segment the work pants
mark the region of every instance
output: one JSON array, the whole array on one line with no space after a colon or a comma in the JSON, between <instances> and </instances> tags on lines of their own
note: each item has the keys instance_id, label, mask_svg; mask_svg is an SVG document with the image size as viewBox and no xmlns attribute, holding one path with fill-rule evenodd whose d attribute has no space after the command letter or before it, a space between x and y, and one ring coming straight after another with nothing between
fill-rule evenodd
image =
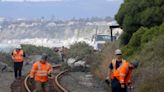
<instances>
[{"instance_id":1,"label":"work pants","mask_svg":"<svg viewBox=\"0 0 164 92\"><path fill-rule=\"evenodd\" d=\"M32 92L49 92L48 83L49 82L43 82L35 81L35 90Z\"/></svg>"},{"instance_id":2,"label":"work pants","mask_svg":"<svg viewBox=\"0 0 164 92\"><path fill-rule=\"evenodd\" d=\"M127 87L126 84L124 88L121 88L121 84L119 82L115 77L113 80L112 78L111 84L112 88L112 92L127 92Z\"/></svg>"},{"instance_id":3,"label":"work pants","mask_svg":"<svg viewBox=\"0 0 164 92\"><path fill-rule=\"evenodd\" d=\"M14 75L16 79L19 78L21 78L22 74L22 72L23 62L14 62Z\"/></svg>"},{"instance_id":4,"label":"work pants","mask_svg":"<svg viewBox=\"0 0 164 92\"><path fill-rule=\"evenodd\" d=\"M63 53L61 53L60 57L61 55L61 61L64 62L64 57L65 57Z\"/></svg>"}]
</instances>

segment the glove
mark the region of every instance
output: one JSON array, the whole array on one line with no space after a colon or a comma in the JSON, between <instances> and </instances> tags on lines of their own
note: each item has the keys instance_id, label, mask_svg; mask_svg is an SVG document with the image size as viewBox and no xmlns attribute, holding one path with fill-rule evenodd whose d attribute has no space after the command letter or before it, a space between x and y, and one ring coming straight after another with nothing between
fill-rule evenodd
<instances>
[{"instance_id":1,"label":"glove","mask_svg":"<svg viewBox=\"0 0 164 92\"><path fill-rule=\"evenodd\" d=\"M110 85L110 81L107 79L104 80L107 85Z\"/></svg>"},{"instance_id":2,"label":"glove","mask_svg":"<svg viewBox=\"0 0 164 92\"><path fill-rule=\"evenodd\" d=\"M52 76L51 73L48 73L48 77L51 77Z\"/></svg>"},{"instance_id":3,"label":"glove","mask_svg":"<svg viewBox=\"0 0 164 92\"><path fill-rule=\"evenodd\" d=\"M34 81L34 78L32 77L30 77L29 80L30 85L33 85Z\"/></svg>"},{"instance_id":4,"label":"glove","mask_svg":"<svg viewBox=\"0 0 164 92\"><path fill-rule=\"evenodd\" d=\"M125 84L121 84L121 88L125 88Z\"/></svg>"},{"instance_id":5,"label":"glove","mask_svg":"<svg viewBox=\"0 0 164 92\"><path fill-rule=\"evenodd\" d=\"M131 86L133 84L130 82L126 84L128 85L126 86Z\"/></svg>"},{"instance_id":6,"label":"glove","mask_svg":"<svg viewBox=\"0 0 164 92\"><path fill-rule=\"evenodd\" d=\"M34 81L34 79L35 78L31 77L29 78L30 82Z\"/></svg>"},{"instance_id":7,"label":"glove","mask_svg":"<svg viewBox=\"0 0 164 92\"><path fill-rule=\"evenodd\" d=\"M130 81L128 81L127 86L131 86L132 84L132 82Z\"/></svg>"}]
</instances>

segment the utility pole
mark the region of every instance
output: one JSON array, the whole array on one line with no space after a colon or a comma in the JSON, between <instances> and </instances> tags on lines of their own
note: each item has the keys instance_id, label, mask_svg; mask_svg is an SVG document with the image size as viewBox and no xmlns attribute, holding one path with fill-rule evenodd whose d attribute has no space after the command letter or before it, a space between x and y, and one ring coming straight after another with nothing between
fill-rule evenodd
<instances>
[{"instance_id":1,"label":"utility pole","mask_svg":"<svg viewBox=\"0 0 164 92\"><path fill-rule=\"evenodd\" d=\"M98 25L96 28L96 37L98 33Z\"/></svg>"},{"instance_id":2,"label":"utility pole","mask_svg":"<svg viewBox=\"0 0 164 92\"><path fill-rule=\"evenodd\" d=\"M118 25L111 25L113 26L109 26L109 28L111 32L111 43L113 40L113 29L116 28L120 28L120 26Z\"/></svg>"}]
</instances>

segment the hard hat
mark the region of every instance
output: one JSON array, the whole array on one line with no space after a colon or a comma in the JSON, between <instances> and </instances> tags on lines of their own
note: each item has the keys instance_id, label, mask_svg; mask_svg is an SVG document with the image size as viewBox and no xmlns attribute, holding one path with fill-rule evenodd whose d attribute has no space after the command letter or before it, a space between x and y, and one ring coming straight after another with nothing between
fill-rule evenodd
<instances>
[{"instance_id":1,"label":"hard hat","mask_svg":"<svg viewBox=\"0 0 164 92\"><path fill-rule=\"evenodd\" d=\"M122 53L120 49L116 49L115 51L115 55L121 55Z\"/></svg>"},{"instance_id":2,"label":"hard hat","mask_svg":"<svg viewBox=\"0 0 164 92\"><path fill-rule=\"evenodd\" d=\"M41 57L42 60L47 60L48 59L48 55L44 53L43 53Z\"/></svg>"},{"instance_id":3,"label":"hard hat","mask_svg":"<svg viewBox=\"0 0 164 92\"><path fill-rule=\"evenodd\" d=\"M137 60L134 61L130 63L132 64L134 68L137 68L139 64L139 61L135 61Z\"/></svg>"},{"instance_id":4,"label":"hard hat","mask_svg":"<svg viewBox=\"0 0 164 92\"><path fill-rule=\"evenodd\" d=\"M21 45L18 45L15 47L21 49Z\"/></svg>"}]
</instances>

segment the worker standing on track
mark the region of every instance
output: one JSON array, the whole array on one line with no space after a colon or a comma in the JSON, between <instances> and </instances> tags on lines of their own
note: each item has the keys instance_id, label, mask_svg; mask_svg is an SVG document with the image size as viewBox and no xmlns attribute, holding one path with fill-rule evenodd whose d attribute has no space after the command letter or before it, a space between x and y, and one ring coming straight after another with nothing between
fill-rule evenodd
<instances>
[{"instance_id":1,"label":"worker standing on track","mask_svg":"<svg viewBox=\"0 0 164 92\"><path fill-rule=\"evenodd\" d=\"M65 54L65 47L63 45L61 49L60 48L60 53L61 61L64 62Z\"/></svg>"},{"instance_id":2,"label":"worker standing on track","mask_svg":"<svg viewBox=\"0 0 164 92\"><path fill-rule=\"evenodd\" d=\"M51 64L47 62L48 56L45 54L43 54L40 60L36 61L33 65L30 73L30 78L34 79L32 78L34 78L35 82L35 88L34 92L49 92L48 85L48 77L52 72L53 71L52 66Z\"/></svg>"},{"instance_id":3,"label":"worker standing on track","mask_svg":"<svg viewBox=\"0 0 164 92\"><path fill-rule=\"evenodd\" d=\"M20 79L22 75L22 71L23 63L25 55L25 53L21 48L21 46L19 46L15 49L14 49L11 55L14 62L14 71L15 79Z\"/></svg>"},{"instance_id":4,"label":"worker standing on track","mask_svg":"<svg viewBox=\"0 0 164 92\"><path fill-rule=\"evenodd\" d=\"M122 53L120 49L116 49L118 50L115 50L116 59L113 59L109 66L109 72L108 77L110 81L111 79L111 82L112 92L127 92L127 86L131 85L131 79L132 71L133 69L138 67L138 62L129 63L128 61L123 59L122 57Z\"/></svg>"}]
</instances>

